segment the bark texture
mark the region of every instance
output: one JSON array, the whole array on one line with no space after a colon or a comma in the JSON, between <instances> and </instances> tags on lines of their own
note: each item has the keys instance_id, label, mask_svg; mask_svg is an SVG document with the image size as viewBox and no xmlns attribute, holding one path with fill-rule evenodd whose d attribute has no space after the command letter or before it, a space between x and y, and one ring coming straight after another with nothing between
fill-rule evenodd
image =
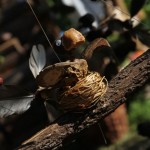
<instances>
[{"instance_id":1,"label":"bark texture","mask_svg":"<svg viewBox=\"0 0 150 150\"><path fill-rule=\"evenodd\" d=\"M112 112L119 106L126 101L128 96L130 95L145 84L145 83L149 81L150 77L150 50L144 53L144 54L133 61L125 68L116 75L116 77L111 80L108 86L106 93L100 99L99 103L93 108L86 111L82 113L68 113L59 118L56 122L50 125L38 133L33 137L22 144L22 146L17 149L24 150L31 150L35 149L39 150L40 149L44 150L47 149L51 149L55 150L63 147L67 144L69 143L76 138L76 135L86 128L87 128L98 122L101 118L102 119Z\"/></svg>"}]
</instances>

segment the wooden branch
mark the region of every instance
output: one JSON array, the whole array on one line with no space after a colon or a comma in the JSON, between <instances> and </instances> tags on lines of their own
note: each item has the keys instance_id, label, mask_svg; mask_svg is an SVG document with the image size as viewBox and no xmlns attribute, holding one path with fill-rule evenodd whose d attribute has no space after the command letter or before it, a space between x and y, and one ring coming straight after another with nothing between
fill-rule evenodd
<instances>
[{"instance_id":1,"label":"wooden branch","mask_svg":"<svg viewBox=\"0 0 150 150\"><path fill-rule=\"evenodd\" d=\"M96 123L101 119L105 117L112 112L120 105L126 101L126 98L136 90L144 85L150 78L150 50L148 50L148 51L138 58L130 63L128 66L118 73L116 77L112 79L106 92L104 96L102 97L97 105L93 110L87 110L89 111L82 113L84 114L75 114L69 113L63 116L59 119L53 124L44 129L38 133L33 137L27 141L23 143L21 147L19 148L20 150L45 149L54 149L52 150L58 149L65 146L68 142L71 142L71 139L75 139L75 135L76 135L84 129L89 127Z\"/></svg>"}]
</instances>

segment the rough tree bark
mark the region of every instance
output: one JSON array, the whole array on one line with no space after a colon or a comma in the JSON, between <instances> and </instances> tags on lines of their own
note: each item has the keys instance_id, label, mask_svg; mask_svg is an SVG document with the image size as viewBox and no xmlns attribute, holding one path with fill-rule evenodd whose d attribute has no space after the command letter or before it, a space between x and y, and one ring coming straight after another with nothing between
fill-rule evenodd
<instances>
[{"instance_id":1,"label":"rough tree bark","mask_svg":"<svg viewBox=\"0 0 150 150\"><path fill-rule=\"evenodd\" d=\"M100 99L99 103L93 108L92 109L82 113L83 114L73 113L68 113L59 118L56 122L50 125L35 135L35 136L23 143L19 149L21 150L44 149L51 149L55 150L63 147L77 137L76 136L76 135L86 128L87 128L98 122L98 121L102 119L112 112L120 105L126 101L128 96L130 95L149 81L150 77L150 50L144 53L144 54L133 61L125 68L117 74L117 76L110 81L108 88L105 94Z\"/></svg>"}]
</instances>

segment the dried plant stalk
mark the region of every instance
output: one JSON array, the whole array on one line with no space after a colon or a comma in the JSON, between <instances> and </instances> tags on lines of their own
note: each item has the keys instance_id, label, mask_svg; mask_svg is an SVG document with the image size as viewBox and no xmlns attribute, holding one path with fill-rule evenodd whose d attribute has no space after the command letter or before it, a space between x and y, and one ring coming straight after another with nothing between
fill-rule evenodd
<instances>
[{"instance_id":1,"label":"dried plant stalk","mask_svg":"<svg viewBox=\"0 0 150 150\"><path fill-rule=\"evenodd\" d=\"M98 102L100 98L106 91L107 85L107 81L105 77L101 77L97 72L90 72L86 77L76 83L75 86L72 87L68 89L60 95L59 102L62 108L67 111L79 111L85 109L87 109L91 107Z\"/></svg>"}]
</instances>

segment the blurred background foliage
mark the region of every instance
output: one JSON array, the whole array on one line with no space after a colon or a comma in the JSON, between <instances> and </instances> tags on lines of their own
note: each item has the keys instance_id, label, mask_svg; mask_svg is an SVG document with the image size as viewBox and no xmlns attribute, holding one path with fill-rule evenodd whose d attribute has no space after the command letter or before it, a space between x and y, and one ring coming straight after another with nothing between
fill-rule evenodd
<instances>
[{"instance_id":1,"label":"blurred background foliage","mask_svg":"<svg viewBox=\"0 0 150 150\"><path fill-rule=\"evenodd\" d=\"M19 42L15 40L17 47L13 42L12 46L11 46L0 52L0 76L3 77L6 84L15 84L20 85L34 92L37 88L36 82L31 73L28 66L28 61L32 47L35 44L42 43L45 47L47 54L48 60L47 64L52 64L58 61L55 57L35 19L28 6L25 1L17 1L13 0L10 2L3 0L0 3L0 39L1 47L7 40L11 40L13 38L17 38ZM131 32L122 32L114 30L103 33L107 28L108 22L104 20L107 19L111 16L110 14L114 11L108 12L112 9L117 9L111 4L111 5L99 0L101 3L101 7L104 9L102 17L98 18L98 26L82 27L81 22L78 21L82 17L75 7L66 5L60 0L35 0L33 6L49 38L54 46L57 46L54 44L56 40L60 39L64 31L72 27L79 29L87 38L86 44L79 48L79 53L81 53L86 46L94 39L97 37L103 37L107 39L111 46L117 58L119 72L123 68L133 60L144 52L149 48L150 44L143 44L133 37ZM123 120L127 119L129 127L130 128L125 131L126 134L118 138L112 142L106 134L105 135L109 142L106 146L102 137L100 142L97 137L97 143L99 142L98 146L95 146L99 149L120 149L124 149L122 150L131 149L140 150L142 146L142 150L146 150L150 149L149 139L146 137L150 137L150 132L146 130L148 128L144 128L148 135L143 132L143 128L141 130L141 126L143 127L143 122L150 128L150 87L149 82L141 89L133 94L129 99L126 105L127 117ZM142 15L139 15L140 21L143 22L139 24L140 28L148 29L147 33L149 32L150 26L150 2L146 0L145 4L140 11ZM69 149L88 149L88 143L83 140L80 137L78 143L79 147L73 146ZM128 10L130 9L131 3L132 0L121 0ZM112 126L116 123L118 127L116 127L116 132L124 132L122 129L118 131L121 123L117 123L115 122ZM141 37L146 41L146 40L150 41L150 35L145 35ZM22 48L22 52L15 52L18 46ZM12 143L16 146L22 140ZM81 141L87 146L80 147ZM39 125L37 130L32 133L34 133L43 127ZM100 129L96 127L93 133ZM105 147L99 148L101 143ZM105 134L105 128L108 125L106 125L103 129ZM19 10L19 6L21 7L23 11ZM8 61L10 58L15 58L10 61ZM120 23L115 26L120 27ZM145 137L140 136L138 133L145 136ZM86 18L88 21L93 19ZM11 54L15 54L9 57L7 57ZM110 0L106 1L109 2L113 2ZM3 124L3 119L0 123ZM106 124L107 120L103 122ZM92 138L90 136L89 142ZM21 139L23 140L28 137ZM86 2L83 0L84 4ZM126 11L121 8L121 10ZM89 30L91 32L89 35ZM14 132L15 137L17 137Z\"/></svg>"}]
</instances>

